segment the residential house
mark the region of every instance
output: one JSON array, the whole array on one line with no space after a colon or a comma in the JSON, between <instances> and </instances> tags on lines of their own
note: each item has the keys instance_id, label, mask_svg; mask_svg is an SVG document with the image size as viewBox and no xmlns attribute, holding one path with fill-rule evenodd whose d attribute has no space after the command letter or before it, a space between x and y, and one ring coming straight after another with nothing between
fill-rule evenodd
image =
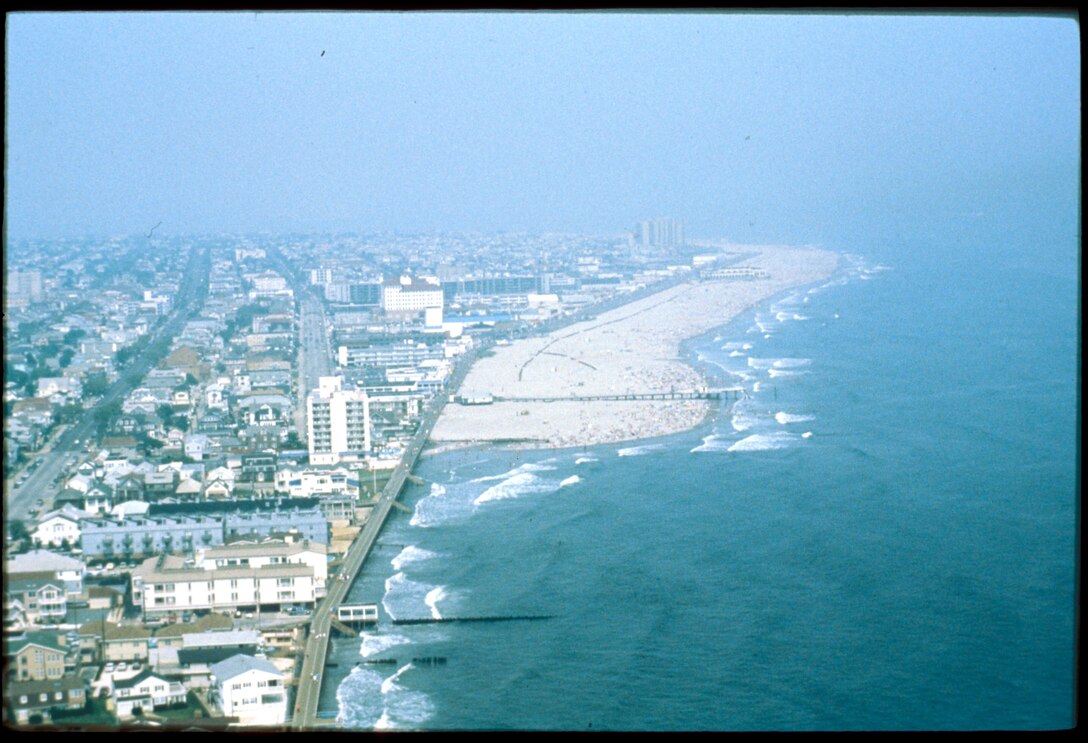
<instances>
[{"instance_id":1,"label":"residential house","mask_svg":"<svg viewBox=\"0 0 1088 743\"><path fill-rule=\"evenodd\" d=\"M83 593L83 582L85 567L82 560L70 557L46 550L37 549L11 557L5 564L5 575L8 580L45 575L58 581L68 595L75 596Z\"/></svg>"},{"instance_id":2,"label":"residential house","mask_svg":"<svg viewBox=\"0 0 1088 743\"><path fill-rule=\"evenodd\" d=\"M39 546L61 547L65 546L72 547L77 545L80 539L80 524L82 520L94 516L90 513L66 504L59 509L51 511L41 516L36 529L31 535L32 542Z\"/></svg>"},{"instance_id":3,"label":"residential house","mask_svg":"<svg viewBox=\"0 0 1088 743\"><path fill-rule=\"evenodd\" d=\"M44 720L48 720L53 710L79 710L85 708L87 701L85 681L77 676L65 676L59 679L36 681L17 681L5 684L5 694L10 714L18 724L27 724L34 715L40 715Z\"/></svg>"},{"instance_id":4,"label":"residential house","mask_svg":"<svg viewBox=\"0 0 1088 743\"><path fill-rule=\"evenodd\" d=\"M107 705L112 707L119 719L127 719L136 715L177 704L184 704L188 693L181 683L164 678L151 670L145 668L135 675L124 679L113 678L113 693Z\"/></svg>"},{"instance_id":5,"label":"residential house","mask_svg":"<svg viewBox=\"0 0 1088 743\"><path fill-rule=\"evenodd\" d=\"M217 700L225 715L239 717L239 725L266 727L281 725L286 721L287 699L284 674L268 660L244 655L236 655L212 666L211 670L215 686Z\"/></svg>"}]
</instances>

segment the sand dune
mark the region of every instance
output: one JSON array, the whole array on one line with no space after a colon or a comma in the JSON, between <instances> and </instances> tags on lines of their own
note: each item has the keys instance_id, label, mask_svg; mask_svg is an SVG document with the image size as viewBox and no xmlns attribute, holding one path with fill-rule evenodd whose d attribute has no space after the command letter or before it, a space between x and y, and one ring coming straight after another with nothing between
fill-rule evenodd
<instances>
[{"instance_id":1,"label":"sand dune","mask_svg":"<svg viewBox=\"0 0 1088 743\"><path fill-rule=\"evenodd\" d=\"M542 337L523 340L495 348L495 355L477 360L462 386L463 393L487 393L502 397L558 397L690 390L707 385L704 379L680 358L679 343L729 322L747 308L796 286L817 282L831 275L839 262L837 254L817 249L770 246L742 246L752 256L742 264L766 269L769 278L747 280L688 282ZM699 401L506 402L483 406L447 405L431 435L432 442L478 442L505 439L532 439L537 446L565 447L648 438L696 428L708 414L710 403ZM741 246L721 245L733 251Z\"/></svg>"}]
</instances>

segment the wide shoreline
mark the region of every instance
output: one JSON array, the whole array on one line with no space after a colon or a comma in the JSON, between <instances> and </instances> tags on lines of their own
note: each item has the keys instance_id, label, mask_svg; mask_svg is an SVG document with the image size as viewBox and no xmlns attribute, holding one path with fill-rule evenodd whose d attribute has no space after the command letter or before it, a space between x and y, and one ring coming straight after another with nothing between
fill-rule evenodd
<instances>
[{"instance_id":1,"label":"wide shoreline","mask_svg":"<svg viewBox=\"0 0 1088 743\"><path fill-rule=\"evenodd\" d=\"M708 386L705 371L692 359L688 345L698 337L729 324L754 307L797 288L824 280L839 270L840 255L818 248L704 243L708 247L745 255L744 265L765 269L767 277L735 280L688 281L550 334L497 347L493 356L477 360L462 385L462 392L510 397L539 397L558 398L599 394L629 394L691 390ZM432 432L427 454L477 446L496 445L524 448L569 448L645 440L696 429L705 424L716 410L709 401L563 401L547 402L497 402L490 405L447 404Z\"/></svg>"}]
</instances>

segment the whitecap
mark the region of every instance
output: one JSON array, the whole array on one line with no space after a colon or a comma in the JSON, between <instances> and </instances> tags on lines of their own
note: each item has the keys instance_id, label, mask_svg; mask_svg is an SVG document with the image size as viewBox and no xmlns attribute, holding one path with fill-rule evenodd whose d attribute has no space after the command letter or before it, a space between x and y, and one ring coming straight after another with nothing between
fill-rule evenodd
<instances>
[{"instance_id":1,"label":"whitecap","mask_svg":"<svg viewBox=\"0 0 1088 743\"><path fill-rule=\"evenodd\" d=\"M745 343L741 346L742 350L751 350L754 346L750 343Z\"/></svg>"},{"instance_id":2,"label":"whitecap","mask_svg":"<svg viewBox=\"0 0 1088 743\"><path fill-rule=\"evenodd\" d=\"M581 457L575 460L575 464L581 464L597 462L597 459L592 457Z\"/></svg>"},{"instance_id":3,"label":"whitecap","mask_svg":"<svg viewBox=\"0 0 1088 743\"><path fill-rule=\"evenodd\" d=\"M796 321L802 321L810 319L806 316L800 315L802 314L795 313L792 319Z\"/></svg>"},{"instance_id":4,"label":"whitecap","mask_svg":"<svg viewBox=\"0 0 1088 743\"><path fill-rule=\"evenodd\" d=\"M802 438L803 438L807 439L812 437L814 432L808 431L802 434Z\"/></svg>"},{"instance_id":5,"label":"whitecap","mask_svg":"<svg viewBox=\"0 0 1088 743\"><path fill-rule=\"evenodd\" d=\"M750 344L745 344L741 342L737 341L731 341L724 344L721 348L721 350L727 350L727 351L743 349L746 345L750 347Z\"/></svg>"},{"instance_id":6,"label":"whitecap","mask_svg":"<svg viewBox=\"0 0 1088 743\"><path fill-rule=\"evenodd\" d=\"M737 350L733 350L729 355L731 357L743 357L745 354L741 351Z\"/></svg>"},{"instance_id":7,"label":"whitecap","mask_svg":"<svg viewBox=\"0 0 1088 743\"><path fill-rule=\"evenodd\" d=\"M775 317L778 322L781 323L790 318L790 314L786 312L781 311L776 313Z\"/></svg>"},{"instance_id":8,"label":"whitecap","mask_svg":"<svg viewBox=\"0 0 1088 743\"><path fill-rule=\"evenodd\" d=\"M759 392L762 388L762 383L760 382L755 382L753 386L753 392L755 393Z\"/></svg>"},{"instance_id":9,"label":"whitecap","mask_svg":"<svg viewBox=\"0 0 1088 743\"><path fill-rule=\"evenodd\" d=\"M566 478L560 482L560 487L566 487L574 485L580 482L582 482L582 478L577 475L573 475L567 478Z\"/></svg>"}]
</instances>

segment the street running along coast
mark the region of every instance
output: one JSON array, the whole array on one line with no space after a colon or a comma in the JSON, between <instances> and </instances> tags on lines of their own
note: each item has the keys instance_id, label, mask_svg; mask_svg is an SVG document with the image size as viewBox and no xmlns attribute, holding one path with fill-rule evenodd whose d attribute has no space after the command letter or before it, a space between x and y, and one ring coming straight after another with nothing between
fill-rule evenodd
<instances>
[{"instance_id":1,"label":"street running along coast","mask_svg":"<svg viewBox=\"0 0 1088 743\"><path fill-rule=\"evenodd\" d=\"M465 395L489 395L501 398L579 398L597 395L632 395L695 390L709 386L706 379L682 358L681 343L730 322L751 307L794 288L822 281L836 272L839 254L817 248L709 243L705 247L746 255L741 265L763 269L767 275L759 278L688 281L550 334L496 347L493 355L476 360L460 389ZM559 401L499 401L485 405L463 405L453 401L446 405L429 438L439 451L460 446L522 439L522 446L534 448L564 448L647 439L697 428L712 411L710 402L701 400Z\"/></svg>"}]
</instances>

